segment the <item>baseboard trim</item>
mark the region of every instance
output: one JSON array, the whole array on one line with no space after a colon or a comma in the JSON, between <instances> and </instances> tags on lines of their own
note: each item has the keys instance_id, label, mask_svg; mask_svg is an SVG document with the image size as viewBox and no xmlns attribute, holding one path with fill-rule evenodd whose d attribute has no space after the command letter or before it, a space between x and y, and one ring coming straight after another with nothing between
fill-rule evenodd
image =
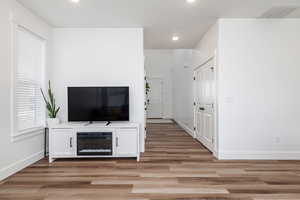
<instances>
[{"instance_id":1,"label":"baseboard trim","mask_svg":"<svg viewBox=\"0 0 300 200\"><path fill-rule=\"evenodd\" d=\"M36 162L40 160L44 157L44 151L41 151L31 155L24 159L16 162L12 164L8 165L8 166L1 169L0 170L0 181L1 181L14 174L23 169Z\"/></svg>"},{"instance_id":2,"label":"baseboard trim","mask_svg":"<svg viewBox=\"0 0 300 200\"><path fill-rule=\"evenodd\" d=\"M300 160L300 152L298 151L221 151L221 149L218 153L218 159L223 160Z\"/></svg>"},{"instance_id":3,"label":"baseboard trim","mask_svg":"<svg viewBox=\"0 0 300 200\"><path fill-rule=\"evenodd\" d=\"M177 119L173 119L179 126L187 132L190 136L194 138L194 134L193 130L188 127L188 126L181 122L176 120Z\"/></svg>"}]
</instances>

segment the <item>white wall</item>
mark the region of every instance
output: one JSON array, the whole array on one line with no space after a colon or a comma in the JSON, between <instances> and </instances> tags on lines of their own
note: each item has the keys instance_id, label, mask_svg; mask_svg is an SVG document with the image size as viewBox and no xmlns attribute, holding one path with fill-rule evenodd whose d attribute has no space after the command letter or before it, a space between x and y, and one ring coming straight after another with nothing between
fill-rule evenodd
<instances>
[{"instance_id":1,"label":"white wall","mask_svg":"<svg viewBox=\"0 0 300 200\"><path fill-rule=\"evenodd\" d=\"M218 40L218 23L212 26L202 38L193 50L174 50L174 57L175 61L173 73L173 118L187 131L191 134L193 134L194 122L194 114L193 110L194 94L193 75L194 69L200 65L212 56L213 56L217 48Z\"/></svg>"},{"instance_id":2,"label":"white wall","mask_svg":"<svg viewBox=\"0 0 300 200\"><path fill-rule=\"evenodd\" d=\"M300 159L300 128L299 123L300 109L299 105L300 97L298 93L300 82L299 76L300 72L300 59L299 55L300 49L300 20L294 19L275 19L271 20L255 19L222 19L209 29L193 51L192 60L192 70L204 62L216 52L218 64L217 68L218 102L218 131L219 139L218 143L219 153L219 158L224 159ZM188 108L192 101L191 89L194 85L190 81L192 74L190 70L184 70L180 60L182 52L178 50L174 81L174 106L173 110L175 119L187 130L192 128L191 108Z\"/></svg>"},{"instance_id":3,"label":"white wall","mask_svg":"<svg viewBox=\"0 0 300 200\"><path fill-rule=\"evenodd\" d=\"M173 50L164 50L149 49L145 50L145 69L147 73L147 77L150 78L161 78L163 81L163 118L172 118L173 116L173 101L172 103L173 95L172 73L172 72L174 64L174 57Z\"/></svg>"},{"instance_id":4,"label":"white wall","mask_svg":"<svg viewBox=\"0 0 300 200\"><path fill-rule=\"evenodd\" d=\"M299 76L300 72L300 42L299 38L300 32L300 20L294 19L276 19L272 20L252 19L224 19L220 20L219 35L219 145L221 158L258 158L291 159L295 158L300 159L300 95L299 90L300 80Z\"/></svg>"},{"instance_id":5,"label":"white wall","mask_svg":"<svg viewBox=\"0 0 300 200\"><path fill-rule=\"evenodd\" d=\"M298 53L300 49L300 42L298 38L300 31L300 20L294 19L275 19L271 20L255 19L222 19L202 37L193 54L193 63L195 67L213 55L216 49L218 64L217 68L218 86L218 137L219 158L224 159L300 159L300 129L298 125L300 108L298 108L300 96L297 92L300 81L298 77L300 60Z\"/></svg>"},{"instance_id":6,"label":"white wall","mask_svg":"<svg viewBox=\"0 0 300 200\"><path fill-rule=\"evenodd\" d=\"M143 42L143 29L138 28L120 29L116 28L108 29L65 29L54 29L53 34L53 50L51 79L53 83L54 92L57 98L57 102L62 108L59 116L63 121L67 121L67 86L130 86L130 121L140 123L141 131L141 148L144 149L144 67Z\"/></svg>"},{"instance_id":7,"label":"white wall","mask_svg":"<svg viewBox=\"0 0 300 200\"><path fill-rule=\"evenodd\" d=\"M202 64L214 55L218 47L218 40L219 32L218 27L218 22L211 27L209 29L204 35L196 46L193 53L193 67L195 68Z\"/></svg>"},{"instance_id":8,"label":"white wall","mask_svg":"<svg viewBox=\"0 0 300 200\"><path fill-rule=\"evenodd\" d=\"M12 101L11 97L12 87L12 33L10 17L13 16L14 20L18 23L33 31L46 39L50 39L51 33L51 28L46 24L27 10L13 0L1 0L0 5L0 47L0 64L1 68L0 79L0 85L1 89L0 94L0 124L0 145L1 149L0 154L0 180L1 180L10 175L43 157L43 135L41 134L15 142L13 142L11 137L12 131L11 127L12 123L11 118L11 111Z\"/></svg>"},{"instance_id":9,"label":"white wall","mask_svg":"<svg viewBox=\"0 0 300 200\"><path fill-rule=\"evenodd\" d=\"M185 49L179 50L174 50L174 57L175 63L173 71L173 117L176 122L189 133L192 134L194 125L193 124L193 86L192 88L193 82L193 72L192 59L193 51L188 49L184 50Z\"/></svg>"}]
</instances>

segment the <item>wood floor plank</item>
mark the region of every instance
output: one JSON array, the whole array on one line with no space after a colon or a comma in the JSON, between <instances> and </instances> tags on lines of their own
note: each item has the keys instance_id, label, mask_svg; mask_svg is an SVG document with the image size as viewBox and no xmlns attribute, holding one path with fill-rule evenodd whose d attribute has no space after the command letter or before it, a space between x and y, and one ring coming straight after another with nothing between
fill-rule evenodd
<instances>
[{"instance_id":1,"label":"wood floor plank","mask_svg":"<svg viewBox=\"0 0 300 200\"><path fill-rule=\"evenodd\" d=\"M251 161L228 160L224 161L217 161L203 145L193 139L176 124L149 124L146 145L146 151L141 157L141 161L137 162L133 159L62 159L50 164L44 159L24 169L0 183L0 200L103 200L231 200L300 200L300 161L269 161L265 160Z\"/></svg>"}]
</instances>

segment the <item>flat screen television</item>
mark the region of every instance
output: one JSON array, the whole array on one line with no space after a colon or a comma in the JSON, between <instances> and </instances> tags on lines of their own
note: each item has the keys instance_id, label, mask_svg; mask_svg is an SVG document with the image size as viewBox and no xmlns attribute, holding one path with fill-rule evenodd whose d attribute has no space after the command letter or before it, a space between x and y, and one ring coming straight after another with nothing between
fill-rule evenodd
<instances>
[{"instance_id":1,"label":"flat screen television","mask_svg":"<svg viewBox=\"0 0 300 200\"><path fill-rule=\"evenodd\" d=\"M87 122L108 121L129 121L129 87L68 87L68 121L72 122L89 121Z\"/></svg>"}]
</instances>

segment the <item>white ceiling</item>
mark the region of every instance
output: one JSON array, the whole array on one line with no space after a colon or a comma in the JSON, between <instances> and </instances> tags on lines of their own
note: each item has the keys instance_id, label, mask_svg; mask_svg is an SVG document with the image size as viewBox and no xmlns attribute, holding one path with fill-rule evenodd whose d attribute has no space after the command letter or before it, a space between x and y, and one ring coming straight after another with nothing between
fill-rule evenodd
<instances>
[{"instance_id":1,"label":"white ceiling","mask_svg":"<svg viewBox=\"0 0 300 200\"><path fill-rule=\"evenodd\" d=\"M193 4L186 3L186 0L83 0L77 5L70 3L70 0L17 0L22 4L44 19L51 25L55 27L145 27L145 48L162 49L187 48L193 48L201 37L214 22L219 18L245 18L258 17L272 8L279 6L300 6L300 0L198 0ZM176 42L171 41L173 34L179 35L180 40ZM289 15L293 17L300 17L299 9Z\"/></svg>"}]
</instances>

